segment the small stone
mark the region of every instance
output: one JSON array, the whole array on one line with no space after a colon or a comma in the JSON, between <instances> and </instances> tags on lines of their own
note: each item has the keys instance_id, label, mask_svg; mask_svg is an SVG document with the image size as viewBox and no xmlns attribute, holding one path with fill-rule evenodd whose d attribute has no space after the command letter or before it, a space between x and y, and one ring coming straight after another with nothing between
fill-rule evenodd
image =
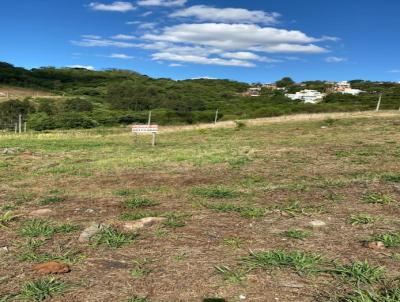
<instances>
[{"instance_id":1,"label":"small stone","mask_svg":"<svg viewBox=\"0 0 400 302\"><path fill-rule=\"evenodd\" d=\"M329 127L325 126L321 126L321 129L327 129Z\"/></svg>"},{"instance_id":2,"label":"small stone","mask_svg":"<svg viewBox=\"0 0 400 302\"><path fill-rule=\"evenodd\" d=\"M378 241L376 242L369 242L366 244L366 248L367 247L371 249L377 250L381 250L385 249L385 246L383 242Z\"/></svg>"},{"instance_id":3,"label":"small stone","mask_svg":"<svg viewBox=\"0 0 400 302\"><path fill-rule=\"evenodd\" d=\"M14 154L19 150L16 148L4 148L2 152L2 154L7 155Z\"/></svg>"},{"instance_id":4,"label":"small stone","mask_svg":"<svg viewBox=\"0 0 400 302\"><path fill-rule=\"evenodd\" d=\"M7 246L3 246L5 247L0 247L0 254L4 254L8 253L9 250Z\"/></svg>"},{"instance_id":5,"label":"small stone","mask_svg":"<svg viewBox=\"0 0 400 302\"><path fill-rule=\"evenodd\" d=\"M326 223L324 221L318 220L313 220L315 221L311 221L310 224L313 227L321 227L326 226Z\"/></svg>"},{"instance_id":6,"label":"small stone","mask_svg":"<svg viewBox=\"0 0 400 302\"><path fill-rule=\"evenodd\" d=\"M28 214L31 216L45 216L53 212L51 211L53 210L46 208L44 209L40 209L33 211Z\"/></svg>"},{"instance_id":7,"label":"small stone","mask_svg":"<svg viewBox=\"0 0 400 302\"><path fill-rule=\"evenodd\" d=\"M85 213L94 213L94 210L92 209L89 209L85 210Z\"/></svg>"},{"instance_id":8,"label":"small stone","mask_svg":"<svg viewBox=\"0 0 400 302\"><path fill-rule=\"evenodd\" d=\"M41 264L37 264L32 268L40 273L47 274L62 274L70 272L70 267L66 264L53 261L49 262L43 263Z\"/></svg>"},{"instance_id":9,"label":"small stone","mask_svg":"<svg viewBox=\"0 0 400 302\"><path fill-rule=\"evenodd\" d=\"M122 224L122 228L127 231L135 231L148 227L152 226L152 225L160 223L166 220L166 218L160 217L147 217L136 221L128 222L126 222Z\"/></svg>"},{"instance_id":10,"label":"small stone","mask_svg":"<svg viewBox=\"0 0 400 302\"><path fill-rule=\"evenodd\" d=\"M80 235L78 239L79 242L89 242L91 238L92 237L107 227L106 225L97 223L93 223L93 224L84 230Z\"/></svg>"},{"instance_id":11,"label":"small stone","mask_svg":"<svg viewBox=\"0 0 400 302\"><path fill-rule=\"evenodd\" d=\"M244 295L239 295L239 300L246 300L246 296Z\"/></svg>"}]
</instances>

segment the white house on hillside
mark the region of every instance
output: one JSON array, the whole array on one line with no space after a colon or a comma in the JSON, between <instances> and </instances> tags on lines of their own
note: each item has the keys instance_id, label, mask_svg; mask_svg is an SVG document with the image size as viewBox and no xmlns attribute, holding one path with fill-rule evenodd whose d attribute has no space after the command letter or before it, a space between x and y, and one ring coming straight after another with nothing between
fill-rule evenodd
<instances>
[{"instance_id":1,"label":"white house on hillside","mask_svg":"<svg viewBox=\"0 0 400 302\"><path fill-rule=\"evenodd\" d=\"M246 91L245 96L247 96L256 97L261 96L261 92L262 88L260 87L252 87L250 88L249 88L247 92Z\"/></svg>"},{"instance_id":2,"label":"white house on hillside","mask_svg":"<svg viewBox=\"0 0 400 302\"><path fill-rule=\"evenodd\" d=\"M364 91L357 89L352 89L350 83L346 81L341 81L343 82L339 82L333 87L333 91L336 92L344 94L358 95Z\"/></svg>"},{"instance_id":3,"label":"white house on hillside","mask_svg":"<svg viewBox=\"0 0 400 302\"><path fill-rule=\"evenodd\" d=\"M309 103L313 104L317 103L322 100L325 96L326 94L320 92L315 90L303 90L299 92L297 92L294 94L285 94L285 96L293 100L301 100L305 102L305 103Z\"/></svg>"}]
</instances>

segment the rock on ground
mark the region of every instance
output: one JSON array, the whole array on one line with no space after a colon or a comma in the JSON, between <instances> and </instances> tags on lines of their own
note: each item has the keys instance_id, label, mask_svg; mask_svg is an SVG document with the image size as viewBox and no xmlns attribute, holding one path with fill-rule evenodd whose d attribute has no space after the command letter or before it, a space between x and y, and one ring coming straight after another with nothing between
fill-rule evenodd
<instances>
[{"instance_id":1,"label":"rock on ground","mask_svg":"<svg viewBox=\"0 0 400 302\"><path fill-rule=\"evenodd\" d=\"M78 239L79 242L89 242L91 238L92 237L100 232L104 229L108 227L107 225L98 223L93 223L92 225L85 229L84 230L80 235Z\"/></svg>"},{"instance_id":2,"label":"rock on ground","mask_svg":"<svg viewBox=\"0 0 400 302\"><path fill-rule=\"evenodd\" d=\"M41 209L35 210L29 213L29 216L45 216L53 212L51 209L45 208L43 209Z\"/></svg>"},{"instance_id":3,"label":"rock on ground","mask_svg":"<svg viewBox=\"0 0 400 302\"><path fill-rule=\"evenodd\" d=\"M162 222L166 220L166 218L160 217L148 217L139 220L130 222L126 222L122 224L122 228L126 231L136 231Z\"/></svg>"},{"instance_id":4,"label":"rock on ground","mask_svg":"<svg viewBox=\"0 0 400 302\"><path fill-rule=\"evenodd\" d=\"M315 221L311 221L310 224L313 227L321 227L326 226L326 223L324 221L318 220L313 220Z\"/></svg>"},{"instance_id":5,"label":"rock on ground","mask_svg":"<svg viewBox=\"0 0 400 302\"><path fill-rule=\"evenodd\" d=\"M70 267L66 264L58 262L52 261L50 262L48 262L40 264L34 265L33 268L36 271L40 273L47 274L61 274L70 272Z\"/></svg>"}]
</instances>

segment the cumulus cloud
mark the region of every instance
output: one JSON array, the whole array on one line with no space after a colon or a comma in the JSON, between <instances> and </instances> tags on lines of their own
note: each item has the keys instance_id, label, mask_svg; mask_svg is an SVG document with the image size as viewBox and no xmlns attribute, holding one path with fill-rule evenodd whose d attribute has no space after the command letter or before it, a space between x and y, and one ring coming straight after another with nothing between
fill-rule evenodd
<instances>
[{"instance_id":1,"label":"cumulus cloud","mask_svg":"<svg viewBox=\"0 0 400 302\"><path fill-rule=\"evenodd\" d=\"M325 61L329 63L338 63L347 61L347 58L341 57L332 56L325 58Z\"/></svg>"},{"instance_id":2,"label":"cumulus cloud","mask_svg":"<svg viewBox=\"0 0 400 302\"><path fill-rule=\"evenodd\" d=\"M225 53L222 53L221 56L225 58L237 59L244 60L252 60L256 61L272 63L277 63L282 61L280 60L274 59L257 55L257 54L250 52L229 52Z\"/></svg>"},{"instance_id":3,"label":"cumulus cloud","mask_svg":"<svg viewBox=\"0 0 400 302\"><path fill-rule=\"evenodd\" d=\"M141 6L160 6L167 7L182 6L188 1L186 0L139 0L137 4Z\"/></svg>"},{"instance_id":4,"label":"cumulus cloud","mask_svg":"<svg viewBox=\"0 0 400 302\"><path fill-rule=\"evenodd\" d=\"M124 54L112 54L108 57L110 58L121 59L130 59L134 58L134 57Z\"/></svg>"},{"instance_id":5,"label":"cumulus cloud","mask_svg":"<svg viewBox=\"0 0 400 302\"><path fill-rule=\"evenodd\" d=\"M184 66L184 65L177 63L172 63L167 66L174 67L180 67Z\"/></svg>"},{"instance_id":6,"label":"cumulus cloud","mask_svg":"<svg viewBox=\"0 0 400 302\"><path fill-rule=\"evenodd\" d=\"M120 12L126 12L131 11L136 9L133 5L133 4L129 2L117 1L110 4L106 4L97 2L93 2L89 4L89 6L92 10L101 11Z\"/></svg>"},{"instance_id":7,"label":"cumulus cloud","mask_svg":"<svg viewBox=\"0 0 400 302\"><path fill-rule=\"evenodd\" d=\"M157 25L157 23L153 22L145 22L140 24L139 23L138 28L143 29L154 29Z\"/></svg>"},{"instance_id":8,"label":"cumulus cloud","mask_svg":"<svg viewBox=\"0 0 400 302\"><path fill-rule=\"evenodd\" d=\"M245 9L239 8L217 8L209 6L203 5L197 5L191 7L179 10L171 14L170 17L184 17L195 18L201 21L210 21L240 23L258 23L273 24L278 22L277 18L281 15L277 13L269 13L262 11L253 11Z\"/></svg>"},{"instance_id":9,"label":"cumulus cloud","mask_svg":"<svg viewBox=\"0 0 400 302\"><path fill-rule=\"evenodd\" d=\"M400 73L400 69L393 69L391 70L387 71L390 73Z\"/></svg>"},{"instance_id":10,"label":"cumulus cloud","mask_svg":"<svg viewBox=\"0 0 400 302\"><path fill-rule=\"evenodd\" d=\"M92 66L86 65L71 65L66 67L71 68L84 69L93 71L96 69Z\"/></svg>"},{"instance_id":11,"label":"cumulus cloud","mask_svg":"<svg viewBox=\"0 0 400 302\"><path fill-rule=\"evenodd\" d=\"M159 35L151 34L146 34L143 38L148 40L165 41L175 43L188 43L204 45L216 47L223 49L247 49L253 47L270 47L268 46L284 43L290 43L303 44L318 41L318 39L308 36L301 31L280 29L269 27L263 27L253 24L237 24L215 23L204 23L200 24L182 24L164 28L163 32ZM307 48L303 49L299 48L300 52L307 52Z\"/></svg>"}]
</instances>

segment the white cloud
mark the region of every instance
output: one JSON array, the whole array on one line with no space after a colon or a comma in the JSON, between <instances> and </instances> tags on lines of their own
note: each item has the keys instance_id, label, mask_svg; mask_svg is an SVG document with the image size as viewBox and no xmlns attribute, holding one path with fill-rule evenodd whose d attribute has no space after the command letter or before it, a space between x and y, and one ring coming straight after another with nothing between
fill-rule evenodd
<instances>
[{"instance_id":1,"label":"white cloud","mask_svg":"<svg viewBox=\"0 0 400 302\"><path fill-rule=\"evenodd\" d=\"M124 54L112 54L108 57L110 58L121 59L130 59L134 58L134 57Z\"/></svg>"},{"instance_id":2,"label":"white cloud","mask_svg":"<svg viewBox=\"0 0 400 302\"><path fill-rule=\"evenodd\" d=\"M347 58L341 57L332 56L325 58L325 61L329 63L338 63L347 61Z\"/></svg>"},{"instance_id":3,"label":"white cloud","mask_svg":"<svg viewBox=\"0 0 400 302\"><path fill-rule=\"evenodd\" d=\"M387 71L390 73L400 73L400 69L394 69L392 70Z\"/></svg>"},{"instance_id":4,"label":"white cloud","mask_svg":"<svg viewBox=\"0 0 400 302\"><path fill-rule=\"evenodd\" d=\"M154 29L156 27L157 23L151 22L143 22L145 23L141 23L139 26L138 24L138 28L143 29Z\"/></svg>"},{"instance_id":5,"label":"white cloud","mask_svg":"<svg viewBox=\"0 0 400 302\"><path fill-rule=\"evenodd\" d=\"M101 36L93 35L82 35L83 38L92 39L101 39Z\"/></svg>"},{"instance_id":6,"label":"white cloud","mask_svg":"<svg viewBox=\"0 0 400 302\"><path fill-rule=\"evenodd\" d=\"M124 48L128 48L137 47L137 45L132 43L127 42L115 41L107 39L101 39L103 38L98 39L88 38L83 37L80 41L71 41L72 44L83 47L109 47Z\"/></svg>"},{"instance_id":7,"label":"white cloud","mask_svg":"<svg viewBox=\"0 0 400 302\"><path fill-rule=\"evenodd\" d=\"M231 59L230 60L219 58L194 55L177 54L173 53L165 52L160 52L152 55L153 60L162 61L168 61L183 62L200 64L205 65L216 65L227 66L248 67L256 67L253 63L241 60Z\"/></svg>"},{"instance_id":8,"label":"white cloud","mask_svg":"<svg viewBox=\"0 0 400 302\"><path fill-rule=\"evenodd\" d=\"M92 66L84 65L71 65L66 67L70 68L74 68L85 69L93 71L96 69Z\"/></svg>"},{"instance_id":9,"label":"white cloud","mask_svg":"<svg viewBox=\"0 0 400 302\"><path fill-rule=\"evenodd\" d=\"M184 17L195 18L201 21L208 21L240 23L256 23L273 24L278 22L277 18L281 15L277 13L269 13L262 11L251 11L246 9L238 8L217 8L209 6L203 5L197 5L191 7L180 10L171 14L170 17Z\"/></svg>"},{"instance_id":10,"label":"white cloud","mask_svg":"<svg viewBox=\"0 0 400 302\"><path fill-rule=\"evenodd\" d=\"M118 35L113 36L110 38L117 40L135 40L136 38L135 36L122 34L118 34Z\"/></svg>"},{"instance_id":11,"label":"white cloud","mask_svg":"<svg viewBox=\"0 0 400 302\"><path fill-rule=\"evenodd\" d=\"M167 66L174 67L180 67L184 66L184 65L177 63L172 63Z\"/></svg>"},{"instance_id":12,"label":"white cloud","mask_svg":"<svg viewBox=\"0 0 400 302\"><path fill-rule=\"evenodd\" d=\"M228 53L223 53L222 52L221 57L234 59L245 60L253 60L263 62L274 63L281 62L281 60L274 59L257 55L257 54L250 52L226 52Z\"/></svg>"},{"instance_id":13,"label":"white cloud","mask_svg":"<svg viewBox=\"0 0 400 302\"><path fill-rule=\"evenodd\" d=\"M189 43L216 47L229 50L246 49L253 47L267 48L278 44L287 43L303 44L317 41L318 39L308 36L302 32L294 30L288 30L269 27L263 27L253 24L235 24L213 23L204 23L202 24L182 24L164 28L163 32L159 35L151 34L146 34L143 38L148 40L172 42L173 43ZM316 52L317 46L310 45L309 47L297 47L298 52ZM320 53L324 48L318 47ZM295 52L293 47L291 51ZM277 47L273 47L272 50Z\"/></svg>"},{"instance_id":14,"label":"white cloud","mask_svg":"<svg viewBox=\"0 0 400 302\"><path fill-rule=\"evenodd\" d=\"M328 50L322 47L312 44L308 44L304 45L300 44L280 43L278 44L274 44L261 47L255 47L250 49L252 50L265 52L272 53L305 53L309 54L324 53L328 51Z\"/></svg>"},{"instance_id":15,"label":"white cloud","mask_svg":"<svg viewBox=\"0 0 400 302\"><path fill-rule=\"evenodd\" d=\"M110 4L106 4L95 2L90 3L89 6L92 10L101 11L121 12L125 12L134 10L136 9L133 5L133 4L129 2L117 1Z\"/></svg>"},{"instance_id":16,"label":"white cloud","mask_svg":"<svg viewBox=\"0 0 400 302\"><path fill-rule=\"evenodd\" d=\"M182 6L188 1L186 0L139 0L137 4L141 6L160 6L167 7Z\"/></svg>"}]
</instances>

